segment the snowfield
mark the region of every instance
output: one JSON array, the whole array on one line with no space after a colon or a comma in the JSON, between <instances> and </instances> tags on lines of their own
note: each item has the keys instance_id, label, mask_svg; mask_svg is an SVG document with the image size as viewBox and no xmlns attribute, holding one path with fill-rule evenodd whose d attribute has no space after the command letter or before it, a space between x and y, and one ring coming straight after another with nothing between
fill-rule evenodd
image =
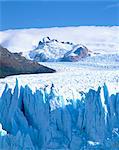
<instances>
[{"instance_id":1,"label":"snowfield","mask_svg":"<svg viewBox=\"0 0 119 150\"><path fill-rule=\"evenodd\" d=\"M73 96L78 97L80 91L86 91L90 88L96 89L98 86L102 86L104 83L109 84L109 90L115 92L119 90L119 42L118 44L119 38L119 26L107 27L99 27L91 26L93 27L83 26L78 27L70 27L60 28L38 29L26 29L12 30L0 31L0 41L1 45L5 47L9 50L13 52L23 52L24 56L28 57L28 52L36 47L37 47L39 41L43 38L48 36L52 39L56 39L60 41L67 41L72 42L78 44L82 44L94 53L96 53L96 55L83 59L79 62L71 63L70 62L60 63L51 62L47 63L40 63L57 70L57 72L53 74L46 74L26 75L12 76L4 79L0 79L0 95L3 90L6 83L8 83L10 87L14 87L16 78L18 78L20 84L25 85L27 84L35 90L36 86L38 88L43 87L46 85L51 86L51 83L54 83L55 87L67 98Z\"/></svg>"},{"instance_id":2,"label":"snowfield","mask_svg":"<svg viewBox=\"0 0 119 150\"><path fill-rule=\"evenodd\" d=\"M35 92L36 86L39 90L39 88L44 88L46 84L50 89L50 87L53 82L55 86L63 96L67 98L75 97L76 98L80 96L79 92L82 91L86 92L87 91L91 88L93 89L97 89L98 86L103 86L104 82L105 83L107 84L109 88L110 94L112 93L119 92L119 64L118 64L116 69L112 69L113 67L112 65L110 69L110 65L108 66L103 64L103 67L95 64L90 64L90 65L86 63L69 63L71 62L65 63L60 63L43 63L42 64L57 70L57 72L52 74L39 74L11 76L4 79L0 79L0 92L1 94L3 90L6 83L12 88L13 88L15 84L16 78L19 80L19 84L21 85L25 85L28 84Z\"/></svg>"}]
</instances>

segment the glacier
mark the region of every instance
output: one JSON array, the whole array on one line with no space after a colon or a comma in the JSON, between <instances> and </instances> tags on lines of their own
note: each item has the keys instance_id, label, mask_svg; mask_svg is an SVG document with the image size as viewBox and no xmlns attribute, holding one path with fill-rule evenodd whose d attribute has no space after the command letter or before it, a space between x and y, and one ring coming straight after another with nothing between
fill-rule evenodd
<instances>
[{"instance_id":1,"label":"glacier","mask_svg":"<svg viewBox=\"0 0 119 150\"><path fill-rule=\"evenodd\" d=\"M68 99L64 100L63 96L58 93L55 88L55 85L52 84L50 91L47 90L47 87L39 89L33 92L28 85L19 87L18 80L16 80L16 84L13 93L7 84L0 98L0 122L2 126L0 130L0 150L94 150L92 149L99 150L103 149L106 150L119 150L119 93L113 94L109 96L108 88L105 83L103 87L100 87L96 90L90 89L87 93L82 92L81 94L82 96L78 99Z\"/></svg>"}]
</instances>

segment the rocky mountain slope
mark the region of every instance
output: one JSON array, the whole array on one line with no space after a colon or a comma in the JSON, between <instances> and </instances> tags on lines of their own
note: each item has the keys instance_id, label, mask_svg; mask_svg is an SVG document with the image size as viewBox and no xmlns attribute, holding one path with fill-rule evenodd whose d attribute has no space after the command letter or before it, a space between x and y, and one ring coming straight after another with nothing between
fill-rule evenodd
<instances>
[{"instance_id":1,"label":"rocky mountain slope","mask_svg":"<svg viewBox=\"0 0 119 150\"><path fill-rule=\"evenodd\" d=\"M1 45L0 48L0 77L5 77L9 75L27 74L38 73L52 73L56 71L54 70L39 64L35 62L33 62L30 60L28 60L24 57L17 53L13 53L9 52L5 47L4 49Z\"/></svg>"},{"instance_id":2,"label":"rocky mountain slope","mask_svg":"<svg viewBox=\"0 0 119 150\"><path fill-rule=\"evenodd\" d=\"M0 138L0 149L8 149L12 150L19 149L45 150L53 150L51 149L60 150L79 150L83 149L88 150L98 149L113 150L119 150L119 108L119 93L113 94L110 97L108 91L106 84L103 88L99 87L97 91L90 89L88 93L81 92L82 97L78 99L71 99L64 104L64 99L55 89L54 85L52 85L51 89L48 93L46 89L37 90L33 93L29 86L21 87L19 95L18 81L17 80L13 95L7 85L6 86L0 100L0 121L3 127L3 129L7 131L7 134L1 137Z\"/></svg>"},{"instance_id":3,"label":"rocky mountain slope","mask_svg":"<svg viewBox=\"0 0 119 150\"><path fill-rule=\"evenodd\" d=\"M43 39L43 40L39 42L38 46L33 50L31 50L29 54L30 58L34 60L34 61L41 62L52 62L56 61L60 62L62 61L73 62L81 60L81 59L86 57L89 56L89 50L84 46L79 44L75 44L68 42L61 42L55 39L52 39L52 40L48 37L44 38Z\"/></svg>"}]
</instances>

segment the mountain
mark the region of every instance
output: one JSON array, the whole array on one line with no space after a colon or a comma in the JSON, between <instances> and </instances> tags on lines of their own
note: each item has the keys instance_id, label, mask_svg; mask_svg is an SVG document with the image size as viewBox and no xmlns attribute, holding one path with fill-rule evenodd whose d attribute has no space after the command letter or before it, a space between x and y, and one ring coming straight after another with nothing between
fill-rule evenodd
<instances>
[{"instance_id":1,"label":"mountain","mask_svg":"<svg viewBox=\"0 0 119 150\"><path fill-rule=\"evenodd\" d=\"M9 52L5 47L4 49L1 45L0 48L0 77L5 77L11 75L27 74L40 73L52 73L56 71L54 70L39 64L35 62L33 62L30 60L28 60L24 57L19 54L21 53L13 53Z\"/></svg>"},{"instance_id":2,"label":"mountain","mask_svg":"<svg viewBox=\"0 0 119 150\"><path fill-rule=\"evenodd\" d=\"M49 37L52 39L56 39L59 41L70 41L73 43L85 45L88 49L96 53L105 54L115 54L119 52L118 44L119 39L119 35L118 37L117 34L119 31L119 26L78 26L76 27L63 27L43 28L36 28L24 29L20 29L8 30L0 31L0 43L2 46L7 48L11 52L23 52L23 56L26 56L27 55L29 50L33 50L36 46L37 47L39 40L40 42L43 38L48 36Z\"/></svg>"},{"instance_id":3,"label":"mountain","mask_svg":"<svg viewBox=\"0 0 119 150\"><path fill-rule=\"evenodd\" d=\"M119 146L119 108L119 93L113 94L110 96L106 85L99 87L96 91L91 89L86 93L82 92L80 98L76 99L71 99L65 103L63 96L59 95L55 88L53 83L50 90L48 93L46 88L44 89L37 90L33 93L29 86L21 87L19 92L18 80L16 84L13 94L6 84L5 88L0 99L0 122L2 125L3 129L7 131L7 134L4 134L4 136L0 136L0 149L8 149L12 150L19 149L45 150L82 150L80 149L91 150L95 149L100 150L100 149L111 150L118 150Z\"/></svg>"},{"instance_id":4,"label":"mountain","mask_svg":"<svg viewBox=\"0 0 119 150\"><path fill-rule=\"evenodd\" d=\"M68 61L72 62L74 61L78 61L82 58L84 58L88 56L89 55L89 51L85 46L77 44L75 44L68 42L61 42L55 39L52 39L52 40L48 37L44 38L43 39L43 40L39 42L38 46L34 49L35 50L30 51L29 55L31 59L35 60L33 61L41 62L45 62L49 61L47 62L58 61Z\"/></svg>"}]
</instances>

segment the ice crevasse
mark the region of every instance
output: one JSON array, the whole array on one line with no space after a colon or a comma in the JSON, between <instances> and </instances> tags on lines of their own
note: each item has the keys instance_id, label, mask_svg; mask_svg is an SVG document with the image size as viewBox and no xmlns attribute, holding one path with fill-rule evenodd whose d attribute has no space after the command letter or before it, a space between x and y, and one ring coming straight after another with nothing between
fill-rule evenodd
<instances>
[{"instance_id":1,"label":"ice crevasse","mask_svg":"<svg viewBox=\"0 0 119 150\"><path fill-rule=\"evenodd\" d=\"M16 85L13 93L7 84L0 98L0 123L3 125L0 129L0 150L85 150L91 150L95 149L98 150L102 149L109 150L119 150L119 93L113 94L109 97L108 89L106 84L101 88L100 86L97 91L91 89L86 93L80 99L72 100L74 99L67 100L67 105L65 105L63 97L57 94L53 85L52 84L49 94L46 89L40 89L33 92L27 84L25 87L18 87L18 82L16 79Z\"/></svg>"}]
</instances>

